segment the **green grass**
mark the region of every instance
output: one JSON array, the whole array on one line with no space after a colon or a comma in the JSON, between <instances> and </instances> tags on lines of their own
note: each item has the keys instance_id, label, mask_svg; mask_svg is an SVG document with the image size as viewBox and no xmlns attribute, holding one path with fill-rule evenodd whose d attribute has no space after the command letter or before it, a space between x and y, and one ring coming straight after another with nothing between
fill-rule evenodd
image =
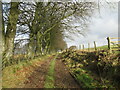
<instances>
[{"instance_id":1,"label":"green grass","mask_svg":"<svg viewBox=\"0 0 120 90\"><path fill-rule=\"evenodd\" d=\"M49 69L47 74L46 77L44 88L55 88L54 83L54 70L55 64L55 60L57 56L56 54L56 57L51 61Z\"/></svg>"},{"instance_id":2,"label":"green grass","mask_svg":"<svg viewBox=\"0 0 120 90\"><path fill-rule=\"evenodd\" d=\"M104 83L100 81L95 79L96 76L93 76L92 72L85 69L79 68L75 68L77 69L73 69L73 74L76 80L78 81L82 88L88 88L88 89L89 90L89 88L106 88L110 87L108 88L114 88L112 84L109 83L109 80L107 80L102 78L104 81Z\"/></svg>"},{"instance_id":3,"label":"green grass","mask_svg":"<svg viewBox=\"0 0 120 90\"><path fill-rule=\"evenodd\" d=\"M95 85L96 81L94 81L92 77L87 73L86 74L87 71L81 68L77 68L77 69L73 71L75 76L74 76L79 83L81 84L82 88L93 88L97 85Z\"/></svg>"},{"instance_id":4,"label":"green grass","mask_svg":"<svg viewBox=\"0 0 120 90\"><path fill-rule=\"evenodd\" d=\"M95 47L99 50L107 50L109 48L107 47L109 46L105 45L103 46ZM89 50L96 50L94 48L90 48ZM85 48L85 50L88 50L88 48Z\"/></svg>"},{"instance_id":5,"label":"green grass","mask_svg":"<svg viewBox=\"0 0 120 90\"><path fill-rule=\"evenodd\" d=\"M104 46L97 47L97 49L104 49L104 50L108 49L108 45L104 45Z\"/></svg>"},{"instance_id":6,"label":"green grass","mask_svg":"<svg viewBox=\"0 0 120 90\"><path fill-rule=\"evenodd\" d=\"M108 50L108 45L103 45L105 46L100 46L96 48L99 50ZM111 45L111 49L113 47L117 47L117 45ZM96 50L94 48L90 48L90 50ZM88 50L88 48L85 48L85 50ZM117 51L116 50L116 52L117 52Z\"/></svg>"},{"instance_id":7,"label":"green grass","mask_svg":"<svg viewBox=\"0 0 120 90\"><path fill-rule=\"evenodd\" d=\"M98 49L105 50L108 50L108 46L106 45L102 46L96 48ZM115 51L111 51L116 54L120 54L120 51L114 50ZM111 48L115 47L119 47L116 45L111 45Z\"/></svg>"}]
</instances>

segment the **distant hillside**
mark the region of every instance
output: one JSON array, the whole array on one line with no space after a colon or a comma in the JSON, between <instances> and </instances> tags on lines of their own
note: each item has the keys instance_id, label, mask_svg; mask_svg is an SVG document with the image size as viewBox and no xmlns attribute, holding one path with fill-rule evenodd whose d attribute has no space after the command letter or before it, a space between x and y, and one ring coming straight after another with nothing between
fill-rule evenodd
<instances>
[{"instance_id":1,"label":"distant hillside","mask_svg":"<svg viewBox=\"0 0 120 90\"><path fill-rule=\"evenodd\" d=\"M97 50L108 50L108 45L105 45L97 47ZM119 46L116 45L111 45L111 48L115 48ZM96 50L94 48L90 48L89 50ZM88 50L88 48L85 48L85 50Z\"/></svg>"},{"instance_id":2,"label":"distant hillside","mask_svg":"<svg viewBox=\"0 0 120 90\"><path fill-rule=\"evenodd\" d=\"M97 47L97 49L108 49L108 45L104 45L104 46Z\"/></svg>"},{"instance_id":3,"label":"distant hillside","mask_svg":"<svg viewBox=\"0 0 120 90\"><path fill-rule=\"evenodd\" d=\"M108 49L108 46L106 45L102 46L97 47L97 49L104 49L104 50ZM94 50L94 48L90 48L90 50ZM86 51L88 48L85 48Z\"/></svg>"}]
</instances>

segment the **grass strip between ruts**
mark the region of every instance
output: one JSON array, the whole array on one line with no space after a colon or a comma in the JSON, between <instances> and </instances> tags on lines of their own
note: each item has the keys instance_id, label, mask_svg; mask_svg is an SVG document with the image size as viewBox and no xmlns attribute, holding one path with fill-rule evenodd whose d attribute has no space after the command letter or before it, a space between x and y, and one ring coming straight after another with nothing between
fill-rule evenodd
<instances>
[{"instance_id":1,"label":"grass strip between ruts","mask_svg":"<svg viewBox=\"0 0 120 90\"><path fill-rule=\"evenodd\" d=\"M55 88L54 83L54 72L55 68L54 70L55 64L55 60L58 55L56 55L54 59L51 61L48 72L46 76L44 87L45 88Z\"/></svg>"}]
</instances>

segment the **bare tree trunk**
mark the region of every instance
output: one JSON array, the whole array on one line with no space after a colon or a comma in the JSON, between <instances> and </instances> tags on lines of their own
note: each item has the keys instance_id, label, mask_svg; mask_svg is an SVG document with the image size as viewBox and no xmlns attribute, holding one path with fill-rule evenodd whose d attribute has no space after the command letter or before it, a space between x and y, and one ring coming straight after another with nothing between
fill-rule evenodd
<instances>
[{"instance_id":1,"label":"bare tree trunk","mask_svg":"<svg viewBox=\"0 0 120 90\"><path fill-rule=\"evenodd\" d=\"M19 3L17 2L11 2L11 6L9 18L8 21L9 19L8 23L6 33L4 31L5 35L5 46L4 57L3 55L4 58L2 59L9 61L10 57L13 55L14 43L14 39L16 34L16 30L17 22L19 14L19 8L18 10Z\"/></svg>"},{"instance_id":2,"label":"bare tree trunk","mask_svg":"<svg viewBox=\"0 0 120 90\"><path fill-rule=\"evenodd\" d=\"M42 46L40 39L41 36L39 32L38 31L36 38L36 50L37 54L41 55L42 53L41 48L41 44Z\"/></svg>"},{"instance_id":3,"label":"bare tree trunk","mask_svg":"<svg viewBox=\"0 0 120 90\"><path fill-rule=\"evenodd\" d=\"M29 58L32 58L30 59L34 58L34 51L35 47L34 42L34 37L33 33L30 33L30 39L29 43L28 54Z\"/></svg>"},{"instance_id":4,"label":"bare tree trunk","mask_svg":"<svg viewBox=\"0 0 120 90\"><path fill-rule=\"evenodd\" d=\"M38 6L40 2L39 2L35 5L37 6L35 10L35 14L34 19L32 22L32 26L30 25L28 25L30 29L30 35L29 48L28 52L29 58L33 58L35 54L36 56L38 52L39 54L40 50L40 46L39 48L40 45L40 42L39 37L41 37L37 35L40 35L38 31L37 25L38 26L36 22L38 18L38 14L39 10L38 12Z\"/></svg>"},{"instance_id":5,"label":"bare tree trunk","mask_svg":"<svg viewBox=\"0 0 120 90\"><path fill-rule=\"evenodd\" d=\"M0 10L1 8L0 13L0 19L2 22L0 24L0 48L1 46L0 51L1 57L5 48L4 45L5 47L5 39L4 30L5 32L4 23L3 17L2 6L2 2L0 2Z\"/></svg>"}]
</instances>

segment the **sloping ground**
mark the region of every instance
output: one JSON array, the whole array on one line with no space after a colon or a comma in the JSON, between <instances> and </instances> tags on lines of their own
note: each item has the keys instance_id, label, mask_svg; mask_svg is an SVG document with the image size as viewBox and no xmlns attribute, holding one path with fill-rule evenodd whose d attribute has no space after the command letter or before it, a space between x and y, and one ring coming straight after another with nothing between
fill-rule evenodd
<instances>
[{"instance_id":1,"label":"sloping ground","mask_svg":"<svg viewBox=\"0 0 120 90\"><path fill-rule=\"evenodd\" d=\"M24 84L18 87L22 88L44 88L45 78L48 71L49 65L51 61L54 57L52 56L48 58L48 59L41 62L38 67L34 67L35 69L32 74L28 77L27 76L27 80L23 83Z\"/></svg>"},{"instance_id":2,"label":"sloping ground","mask_svg":"<svg viewBox=\"0 0 120 90\"><path fill-rule=\"evenodd\" d=\"M41 60L39 57L38 59L26 62L20 63L20 65L18 64L11 66L7 68L2 72L4 72L3 77L3 88L80 88L80 86L78 84L70 74L68 69L67 68L60 60L56 59L57 57L57 55L50 55L52 56L47 56Z\"/></svg>"},{"instance_id":3,"label":"sloping ground","mask_svg":"<svg viewBox=\"0 0 120 90\"><path fill-rule=\"evenodd\" d=\"M89 52L73 50L67 50L63 52L59 56L59 57L70 70L70 71L76 79L80 84L82 88L119 88L120 86L119 87L120 81L119 83L120 75L120 54L113 53L109 53L109 51L101 50L103 51Z\"/></svg>"},{"instance_id":4,"label":"sloping ground","mask_svg":"<svg viewBox=\"0 0 120 90\"><path fill-rule=\"evenodd\" d=\"M60 60L56 60L55 71L55 87L58 88L80 88L80 86L78 84L70 74L68 69Z\"/></svg>"},{"instance_id":5,"label":"sloping ground","mask_svg":"<svg viewBox=\"0 0 120 90\"><path fill-rule=\"evenodd\" d=\"M24 82L24 86L20 86L20 87L25 88L80 88L80 86L78 84L70 74L68 69L67 68L60 60L54 59L56 57L51 57L53 58L50 58L47 60L41 63L41 65L35 69L31 75L32 76L29 76L27 80ZM52 64L56 66L52 66L52 67L54 70L55 71L51 70L50 70L52 63L53 62L56 64ZM51 74L47 72L51 72L53 74ZM50 74L49 76L48 78L48 74ZM51 62L51 66L50 64ZM50 85L47 85L48 84Z\"/></svg>"},{"instance_id":6,"label":"sloping ground","mask_svg":"<svg viewBox=\"0 0 120 90\"><path fill-rule=\"evenodd\" d=\"M40 67L36 67L36 68L33 72L27 79L24 83L24 86L20 87L23 88L44 88L44 85L45 77L47 73L48 69L51 59L44 61L38 66Z\"/></svg>"},{"instance_id":7,"label":"sloping ground","mask_svg":"<svg viewBox=\"0 0 120 90\"><path fill-rule=\"evenodd\" d=\"M38 87L36 88L40 87L43 87L44 77L46 73L49 66L50 61L52 60L53 56L49 55L45 56L35 59L28 61L24 61L14 65L6 67L2 72L3 76L2 74L2 87L5 88L29 88L32 87L30 88Z\"/></svg>"}]
</instances>

